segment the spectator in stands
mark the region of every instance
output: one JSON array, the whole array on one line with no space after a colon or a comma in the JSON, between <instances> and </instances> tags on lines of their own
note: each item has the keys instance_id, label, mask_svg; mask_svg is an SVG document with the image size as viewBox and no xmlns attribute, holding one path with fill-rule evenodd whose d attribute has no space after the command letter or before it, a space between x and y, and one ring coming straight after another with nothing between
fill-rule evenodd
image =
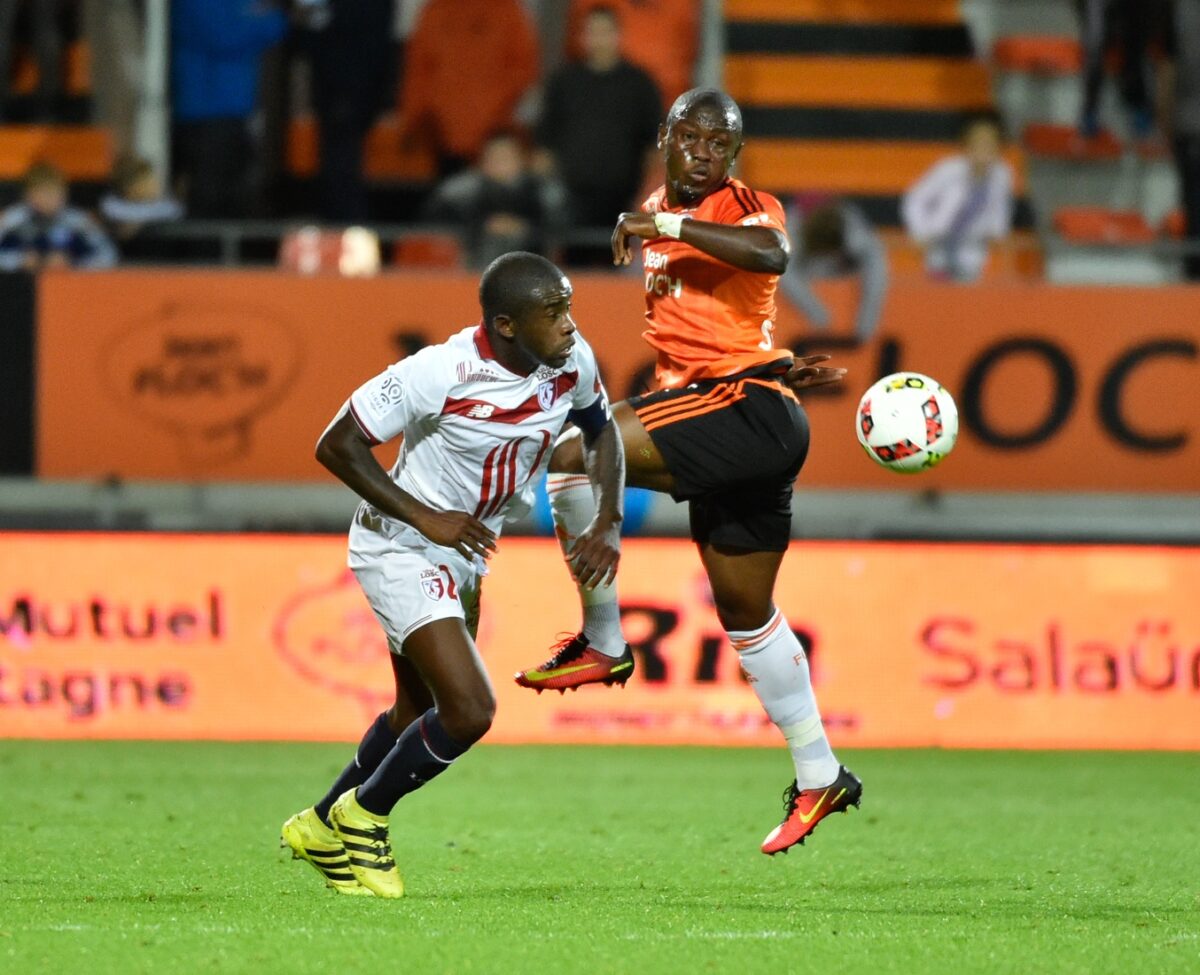
<instances>
[{"instance_id":1,"label":"spectator in stands","mask_svg":"<svg viewBox=\"0 0 1200 975\"><path fill-rule=\"evenodd\" d=\"M31 271L55 267L104 268L114 266L117 257L115 248L98 225L85 212L68 206L68 186L65 178L59 170L45 163L38 163L30 168L23 180L23 201L0 214L0 270L9 271L23 269Z\"/></svg>"},{"instance_id":2,"label":"spectator in stands","mask_svg":"<svg viewBox=\"0 0 1200 975\"><path fill-rule=\"evenodd\" d=\"M428 142L436 155L439 175L445 177L465 167L478 157L490 133L513 125L517 104L538 78L539 50L536 33L522 0L428 0L406 44L401 96L401 122L403 138Z\"/></svg>"},{"instance_id":3,"label":"spectator in stands","mask_svg":"<svg viewBox=\"0 0 1200 975\"><path fill-rule=\"evenodd\" d=\"M31 0L24 5L28 14L32 47L38 68L38 81L33 100L33 115L35 121L49 121L53 118L59 106L62 71L62 43L60 31L60 0ZM4 119L12 71L12 54L16 32L16 22L20 0L0 0L0 120Z\"/></svg>"},{"instance_id":4,"label":"spectator in stands","mask_svg":"<svg viewBox=\"0 0 1200 975\"><path fill-rule=\"evenodd\" d=\"M1161 68L1159 118L1164 134L1172 144L1179 176L1181 201L1184 217L1185 242L1198 250L1184 258L1184 275L1191 281L1200 281L1200 0L1175 0L1168 25L1166 49L1167 58Z\"/></svg>"},{"instance_id":5,"label":"spectator in stands","mask_svg":"<svg viewBox=\"0 0 1200 975\"><path fill-rule=\"evenodd\" d=\"M1162 35L1165 11L1161 0L1075 0L1081 24L1081 41L1084 53L1083 98L1079 135L1084 139L1093 139L1099 132L1099 101L1106 68L1106 55L1114 46L1119 52L1121 96L1131 114L1130 128L1135 139L1144 142L1154 135L1154 120L1148 55L1151 42Z\"/></svg>"},{"instance_id":6,"label":"spectator in stands","mask_svg":"<svg viewBox=\"0 0 1200 975\"><path fill-rule=\"evenodd\" d=\"M391 34L394 15L394 0L304 0L308 15L303 23L307 29L301 33L312 69L312 102L318 123L319 157L318 187L320 214L324 219L339 223L361 223L367 220L368 212L363 153L366 136L388 102L395 82L396 52Z\"/></svg>"},{"instance_id":7,"label":"spectator in stands","mask_svg":"<svg viewBox=\"0 0 1200 975\"><path fill-rule=\"evenodd\" d=\"M658 90L647 73L622 58L620 25L613 7L595 7L588 13L583 30L584 60L566 64L552 75L546 86L542 116L538 129L539 154L537 164L539 171L557 172L567 188L571 219L577 226L611 229L620 213L633 207L648 166L657 166L655 147L663 107ZM596 251L596 263L611 264L611 251L606 244Z\"/></svg>"},{"instance_id":8,"label":"spectator in stands","mask_svg":"<svg viewBox=\"0 0 1200 975\"><path fill-rule=\"evenodd\" d=\"M161 183L153 167L147 160L138 157L129 156L119 159L114 170L112 187L99 203L100 216L125 256L148 257L154 254L154 243L145 239L144 232L146 227L181 219L185 213L182 204L164 191Z\"/></svg>"},{"instance_id":9,"label":"spectator in stands","mask_svg":"<svg viewBox=\"0 0 1200 975\"><path fill-rule=\"evenodd\" d=\"M515 133L503 132L495 135L486 143L477 165L448 178L436 190L426 209L426 218L432 221L457 224L463 228L465 247L472 267L484 267L497 257L510 251L523 250L546 254L551 237L561 221L564 193L555 179L534 173L528 166L524 147Z\"/></svg>"},{"instance_id":10,"label":"spectator in stands","mask_svg":"<svg viewBox=\"0 0 1200 975\"><path fill-rule=\"evenodd\" d=\"M935 164L906 192L902 204L902 215L909 235L925 249L927 271L936 277L962 281L975 280L981 274L987 258L988 242L1006 239L1011 229L1013 206L1013 172L1002 156L1002 131L999 119L994 113L985 113L969 118L962 135L962 151Z\"/></svg>"},{"instance_id":11,"label":"spectator in stands","mask_svg":"<svg viewBox=\"0 0 1200 975\"><path fill-rule=\"evenodd\" d=\"M256 4L242 0L173 0L171 7L171 71L172 103L178 169L185 180L187 209L193 217L208 218L246 216L250 209L250 179L255 149L248 123L257 106L260 63L264 52L284 37L288 26L284 11L267 3Z\"/></svg>"},{"instance_id":12,"label":"spectator in stands","mask_svg":"<svg viewBox=\"0 0 1200 975\"><path fill-rule=\"evenodd\" d=\"M815 327L827 330L833 322L828 309L811 288L811 280L857 274L861 277L858 306L855 318L855 336L860 341L867 341L877 329L888 284L888 266L883 244L860 209L852 203L841 201L822 202L805 213L797 206L788 220L796 228L792 259L780 281L780 290Z\"/></svg>"},{"instance_id":13,"label":"spectator in stands","mask_svg":"<svg viewBox=\"0 0 1200 975\"><path fill-rule=\"evenodd\" d=\"M577 58L584 56L586 23L592 9L603 8L615 11L622 25L621 52L626 59L649 73L659 90L664 106L668 106L684 91L694 86L693 72L699 43L699 10L702 5L694 0L572 0L568 27L568 53Z\"/></svg>"}]
</instances>

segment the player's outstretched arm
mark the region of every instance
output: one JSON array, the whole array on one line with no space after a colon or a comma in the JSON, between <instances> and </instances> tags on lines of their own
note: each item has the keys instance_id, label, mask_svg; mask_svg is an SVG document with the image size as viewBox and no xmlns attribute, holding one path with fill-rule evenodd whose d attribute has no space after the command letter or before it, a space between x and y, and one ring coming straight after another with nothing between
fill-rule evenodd
<instances>
[{"instance_id":1,"label":"player's outstretched arm","mask_svg":"<svg viewBox=\"0 0 1200 975\"><path fill-rule=\"evenodd\" d=\"M620 526L623 519L623 496L625 481L625 467L624 450L618 425L609 415L607 422L594 434L583 428L583 445L584 465L597 497L597 511L589 526L578 537L567 560L578 584L590 589L603 584L610 584L616 576L620 555Z\"/></svg>"},{"instance_id":2,"label":"player's outstretched arm","mask_svg":"<svg viewBox=\"0 0 1200 975\"><path fill-rule=\"evenodd\" d=\"M771 227L732 225L684 218L679 225L678 239L715 258L740 269L765 274L782 274L786 269L789 257L789 243L784 233ZM628 212L621 215L612 236L613 263L619 266L630 264L633 258L632 238L653 239L665 236L659 228L654 215L642 212Z\"/></svg>"},{"instance_id":3,"label":"player's outstretched arm","mask_svg":"<svg viewBox=\"0 0 1200 975\"><path fill-rule=\"evenodd\" d=\"M395 484L380 465L371 451L374 441L362 430L346 404L322 435L316 447L316 459L365 500L386 515L411 525L433 542L454 549L469 558L477 554L487 559L496 547L496 535L476 518L464 512L434 510L423 504Z\"/></svg>"}]
</instances>

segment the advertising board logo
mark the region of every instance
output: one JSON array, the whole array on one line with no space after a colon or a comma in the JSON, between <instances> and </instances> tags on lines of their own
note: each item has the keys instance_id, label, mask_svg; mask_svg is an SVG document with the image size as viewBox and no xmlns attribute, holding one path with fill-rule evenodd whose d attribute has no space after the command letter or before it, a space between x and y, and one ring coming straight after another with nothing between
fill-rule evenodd
<instances>
[{"instance_id":1,"label":"advertising board logo","mask_svg":"<svg viewBox=\"0 0 1200 975\"><path fill-rule=\"evenodd\" d=\"M333 582L298 592L284 604L274 622L272 636L276 650L290 667L306 680L338 695L346 695L360 702L366 711L373 713L390 705L394 698L386 638L350 570L346 568Z\"/></svg>"},{"instance_id":2,"label":"advertising board logo","mask_svg":"<svg viewBox=\"0 0 1200 975\"><path fill-rule=\"evenodd\" d=\"M300 344L286 324L259 310L232 305L172 302L117 334L103 355L101 369L105 387L120 404L148 422L172 432L188 464L198 467L230 461L249 453L253 422L279 404L297 377L301 363Z\"/></svg>"}]
</instances>

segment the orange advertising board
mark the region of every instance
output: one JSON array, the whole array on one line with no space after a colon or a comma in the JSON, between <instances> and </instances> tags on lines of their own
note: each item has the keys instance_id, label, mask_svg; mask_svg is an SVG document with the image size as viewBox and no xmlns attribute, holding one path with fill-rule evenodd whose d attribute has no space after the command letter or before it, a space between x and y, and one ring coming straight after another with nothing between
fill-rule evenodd
<instances>
[{"instance_id":1,"label":"orange advertising board","mask_svg":"<svg viewBox=\"0 0 1200 975\"><path fill-rule=\"evenodd\" d=\"M297 277L271 272L129 270L101 274L49 273L39 279L37 378L37 469L41 476L241 480L321 479L325 476L311 456L314 441L347 395L384 365L477 320L476 279L462 274L407 273L366 280ZM896 281L888 295L880 335L858 346L844 333L812 333L790 307L782 304L775 338L790 347L832 352L852 371L843 389L806 396L814 443L800 484L820 488L913 488L867 460L854 436L854 410L859 394L879 376L903 368L933 374L958 400L963 428L953 457L920 478L921 487L990 490L1200 491L1200 419L1191 394L1200 382L1200 288L1071 288L1029 283L960 286L920 281ZM596 350L612 397L621 398L642 387L653 362L641 335L644 285L636 275L575 275L577 321ZM850 321L854 289L836 283L823 288L838 321Z\"/></svg>"},{"instance_id":2,"label":"orange advertising board","mask_svg":"<svg viewBox=\"0 0 1200 975\"><path fill-rule=\"evenodd\" d=\"M841 746L1200 748L1200 549L850 543L797 543L785 563L777 600L810 652L814 679L832 740ZM390 703L391 679L384 639L345 564L345 541L334 537L14 534L0 536L0 737L356 740L375 713ZM535 660L555 634L576 624L575 597L553 541L507 539L484 586L480 645L499 696L492 741L779 745L716 622L695 553L686 541L630 540L622 566L622 607L627 635L637 649L639 672L624 690L589 687L574 695L535 695L512 684L510 674Z\"/></svg>"}]
</instances>

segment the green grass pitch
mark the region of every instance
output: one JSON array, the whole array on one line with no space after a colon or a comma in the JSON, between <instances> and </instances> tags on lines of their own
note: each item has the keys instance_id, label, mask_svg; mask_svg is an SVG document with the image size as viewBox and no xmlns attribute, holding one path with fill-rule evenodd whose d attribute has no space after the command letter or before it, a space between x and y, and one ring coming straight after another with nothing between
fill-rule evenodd
<instances>
[{"instance_id":1,"label":"green grass pitch","mask_svg":"<svg viewBox=\"0 0 1200 975\"><path fill-rule=\"evenodd\" d=\"M277 850L279 822L314 799L351 751L344 745L0 742L0 790L5 810L0 873L0 973L164 973L168 972L327 973L877 973L1200 973L1200 755L874 751L843 755L866 782L863 808L826 821L804 847L771 860L756 845L778 817L788 766L784 751L479 747L428 789L403 800L393 818L393 837L409 891L404 901L340 897L322 887L314 871Z\"/></svg>"}]
</instances>

